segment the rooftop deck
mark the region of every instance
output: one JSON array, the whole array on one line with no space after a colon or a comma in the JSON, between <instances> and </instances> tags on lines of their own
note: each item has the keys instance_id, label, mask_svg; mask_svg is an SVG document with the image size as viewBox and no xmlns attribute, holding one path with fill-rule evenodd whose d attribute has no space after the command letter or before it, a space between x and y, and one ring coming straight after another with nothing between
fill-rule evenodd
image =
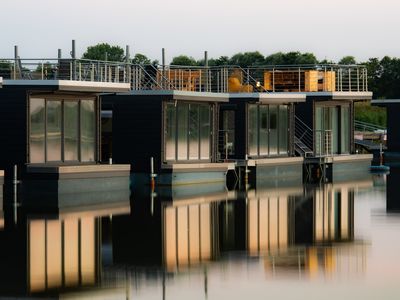
<instances>
[{"instance_id":1,"label":"rooftop deck","mask_svg":"<svg viewBox=\"0 0 400 300\"><path fill-rule=\"evenodd\" d=\"M123 83L131 83L131 90L174 90L198 92L237 93L272 92L300 92L304 93L339 92L368 92L367 73L365 66L355 65L335 65L269 66L243 68L238 66L207 66L137 65L126 62L112 62L81 59L52 59L42 58L40 59L0 59L0 76L7 80L64 80L94 82Z\"/></svg>"}]
</instances>

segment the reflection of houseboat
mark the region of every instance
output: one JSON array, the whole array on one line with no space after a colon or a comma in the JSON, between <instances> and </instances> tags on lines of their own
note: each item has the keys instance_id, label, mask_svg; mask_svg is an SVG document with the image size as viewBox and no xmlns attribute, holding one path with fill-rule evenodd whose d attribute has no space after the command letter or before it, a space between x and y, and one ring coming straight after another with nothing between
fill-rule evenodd
<instances>
[{"instance_id":1,"label":"reflection of houseboat","mask_svg":"<svg viewBox=\"0 0 400 300\"><path fill-rule=\"evenodd\" d=\"M29 208L23 205L19 207L17 212L6 212L5 230L0 232L0 240L3 246L1 250L1 262L2 266L0 292L4 295L10 294L14 296L22 297L39 293L48 293L56 295L62 293L74 292L83 287L88 291L96 286L100 279L102 264L102 239L101 216L111 217L120 214L130 214L129 191L124 199L118 197L122 194L115 193L115 197L97 195L96 199L89 199L83 204L65 206L60 199L59 195L55 194L52 209L41 210L37 207ZM89 194L76 192L70 195L81 199ZM11 210L11 205L6 208ZM111 198L111 203L107 202Z\"/></svg>"},{"instance_id":2,"label":"reflection of houseboat","mask_svg":"<svg viewBox=\"0 0 400 300\"><path fill-rule=\"evenodd\" d=\"M163 188L157 192L160 198L152 203L145 194L143 199L134 199L131 216L118 216L112 220L114 262L118 264L123 263L132 263L136 265L156 265L165 268L169 273L215 259L218 252L218 206L221 201L227 201L234 198L235 194L226 191L223 185L208 185L184 186Z\"/></svg>"},{"instance_id":3,"label":"reflection of houseboat","mask_svg":"<svg viewBox=\"0 0 400 300\"><path fill-rule=\"evenodd\" d=\"M218 103L228 102L228 94L185 91L152 90L154 91L133 91L129 93L102 96L102 107L112 118L112 158L115 163L131 163L133 172L137 174L146 174L146 180L151 172L159 174L157 179L160 184L183 184L225 181L225 174L235 167L230 163L217 163ZM150 157L154 157L154 170L151 170Z\"/></svg>"},{"instance_id":4,"label":"reflection of houseboat","mask_svg":"<svg viewBox=\"0 0 400 300\"><path fill-rule=\"evenodd\" d=\"M129 83L118 82L114 79L119 74L112 73L113 77L108 79L98 76L100 72L104 73L108 66L103 62L68 60L61 59L46 63L22 60L17 58L8 62L8 77L4 77L3 86L0 90L0 126L1 132L0 137L1 149L0 168L5 169L7 177L12 178L13 166L17 165L20 172L23 176L29 176L33 174L54 178L77 177L110 176L123 173L127 175L129 170L128 166L99 165L100 159L100 109L99 94L105 92L116 92L129 91ZM52 76L47 75L48 70L52 70Z\"/></svg>"}]
</instances>

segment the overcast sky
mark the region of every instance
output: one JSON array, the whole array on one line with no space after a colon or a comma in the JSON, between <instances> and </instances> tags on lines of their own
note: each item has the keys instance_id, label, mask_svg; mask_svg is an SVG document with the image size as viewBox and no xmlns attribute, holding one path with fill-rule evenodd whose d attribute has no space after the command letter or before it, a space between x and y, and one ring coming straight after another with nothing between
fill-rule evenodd
<instances>
[{"instance_id":1,"label":"overcast sky","mask_svg":"<svg viewBox=\"0 0 400 300\"><path fill-rule=\"evenodd\" d=\"M354 55L359 62L371 57L400 56L400 0L245 0L106 0L0 0L0 37L0 57L13 57L13 45L20 45L20 57L56 57L58 48L63 49L63 58L69 55L72 39L76 39L78 56L82 55L87 46L103 42L119 45L124 48L129 43L132 53L144 53L152 59L160 59L162 47L166 48L168 61L174 56L185 53L198 59L203 57L204 50L208 50L209 57L230 56L238 52L257 50L266 55L279 51L291 51L314 52L319 59L326 58L336 60L346 55Z\"/></svg>"}]
</instances>

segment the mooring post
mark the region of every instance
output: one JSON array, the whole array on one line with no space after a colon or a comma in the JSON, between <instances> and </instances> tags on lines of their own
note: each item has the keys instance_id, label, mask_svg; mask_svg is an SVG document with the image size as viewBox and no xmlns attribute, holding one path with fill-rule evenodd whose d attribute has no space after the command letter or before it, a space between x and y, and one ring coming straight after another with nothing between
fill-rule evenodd
<instances>
[{"instance_id":1,"label":"mooring post","mask_svg":"<svg viewBox=\"0 0 400 300\"><path fill-rule=\"evenodd\" d=\"M18 192L18 176L17 174L18 170L17 165L14 165L13 172L13 199L14 217L14 224L17 224L18 219L17 216L18 198L17 194Z\"/></svg>"},{"instance_id":2,"label":"mooring post","mask_svg":"<svg viewBox=\"0 0 400 300\"><path fill-rule=\"evenodd\" d=\"M249 174L248 165L248 156L246 153L245 158L245 186L247 186L248 182L248 172Z\"/></svg>"},{"instance_id":3,"label":"mooring post","mask_svg":"<svg viewBox=\"0 0 400 300\"><path fill-rule=\"evenodd\" d=\"M152 188L152 192L154 192L155 184L155 177L157 177L157 174L155 174L154 169L154 158L152 157L150 157L150 184Z\"/></svg>"}]
</instances>

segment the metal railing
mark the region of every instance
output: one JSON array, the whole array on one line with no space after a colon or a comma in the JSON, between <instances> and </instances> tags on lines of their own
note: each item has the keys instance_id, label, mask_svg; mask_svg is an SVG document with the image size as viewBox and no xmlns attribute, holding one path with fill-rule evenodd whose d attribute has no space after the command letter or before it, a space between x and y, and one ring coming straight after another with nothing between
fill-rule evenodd
<instances>
[{"instance_id":1,"label":"metal railing","mask_svg":"<svg viewBox=\"0 0 400 300\"><path fill-rule=\"evenodd\" d=\"M227 160L232 155L234 155L234 130L219 130L218 135L218 151L219 155L218 155L220 160Z\"/></svg>"},{"instance_id":2,"label":"metal railing","mask_svg":"<svg viewBox=\"0 0 400 300\"><path fill-rule=\"evenodd\" d=\"M108 82L116 82L129 83L135 66L133 65L121 62L114 62L100 61L81 59L58 59L44 58L42 59L0 59L0 74L4 79L23 80L68 80L85 81Z\"/></svg>"},{"instance_id":3,"label":"metal railing","mask_svg":"<svg viewBox=\"0 0 400 300\"><path fill-rule=\"evenodd\" d=\"M30 80L44 80L53 79L87 81L108 82L118 82L131 83L133 90L151 90L155 89L192 91L197 92L234 93L267 92L308 92L351 91L361 92L368 91L367 70L364 66L352 65L315 65L293 66L264 66L243 68L239 66L206 66L138 65L127 62L113 62L82 59L56 59L52 58L30 59L19 59L0 59L0 77L7 79Z\"/></svg>"},{"instance_id":4,"label":"metal railing","mask_svg":"<svg viewBox=\"0 0 400 300\"><path fill-rule=\"evenodd\" d=\"M333 145L332 143L333 139L332 130L315 130L315 140L316 138L315 144L316 150L315 148L314 155L316 157L320 157L333 156Z\"/></svg>"},{"instance_id":5,"label":"metal railing","mask_svg":"<svg viewBox=\"0 0 400 300\"><path fill-rule=\"evenodd\" d=\"M311 155L313 155L313 133L312 129L299 118L295 115L295 142L294 140L295 151L301 155L302 156L307 157Z\"/></svg>"},{"instance_id":6,"label":"metal railing","mask_svg":"<svg viewBox=\"0 0 400 300\"><path fill-rule=\"evenodd\" d=\"M387 129L386 127L366 122L355 120L354 125L356 131L368 132L381 133L386 133Z\"/></svg>"}]
</instances>

